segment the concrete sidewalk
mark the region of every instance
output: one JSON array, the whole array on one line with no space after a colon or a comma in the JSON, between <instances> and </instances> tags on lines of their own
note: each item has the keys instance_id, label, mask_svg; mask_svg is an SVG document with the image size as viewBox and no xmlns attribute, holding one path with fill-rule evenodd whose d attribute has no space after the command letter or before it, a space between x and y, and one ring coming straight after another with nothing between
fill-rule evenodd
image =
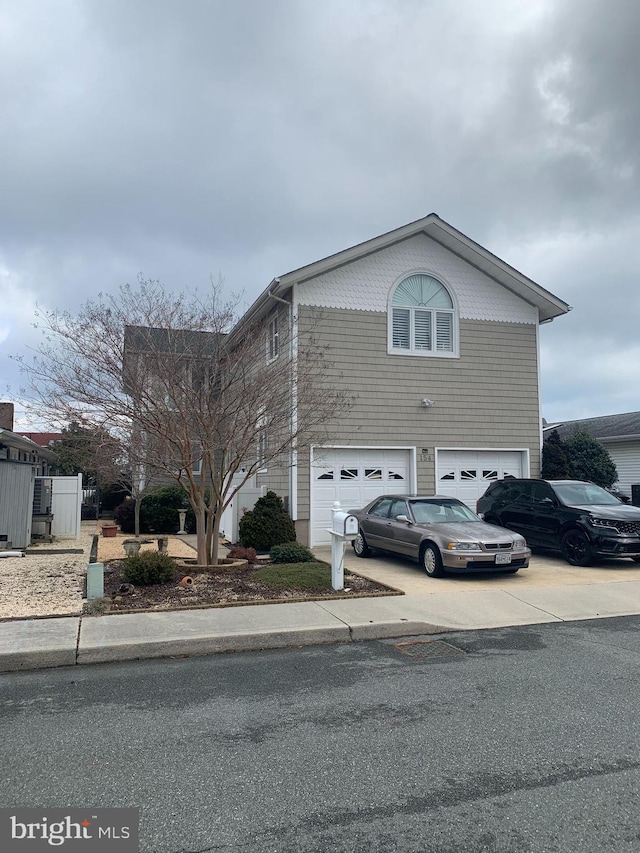
<instances>
[{"instance_id":1,"label":"concrete sidewalk","mask_svg":"<svg viewBox=\"0 0 640 853\"><path fill-rule=\"evenodd\" d=\"M264 649L440 633L448 630L477 629L626 615L640 614L640 579L605 583L556 585L539 587L487 588L453 592L411 593L401 596L245 606L169 612L22 620L0 623L0 672L127 660Z\"/></svg>"}]
</instances>

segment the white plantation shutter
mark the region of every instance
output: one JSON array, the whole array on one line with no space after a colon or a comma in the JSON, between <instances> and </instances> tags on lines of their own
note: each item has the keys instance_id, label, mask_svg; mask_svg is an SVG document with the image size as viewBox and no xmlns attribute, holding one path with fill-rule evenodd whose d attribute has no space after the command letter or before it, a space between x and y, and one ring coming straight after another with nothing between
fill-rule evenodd
<instances>
[{"instance_id":1,"label":"white plantation shutter","mask_svg":"<svg viewBox=\"0 0 640 853\"><path fill-rule=\"evenodd\" d=\"M392 331L394 348L406 349L410 349L410 311L406 309L393 308L393 327Z\"/></svg>"},{"instance_id":2,"label":"white plantation shutter","mask_svg":"<svg viewBox=\"0 0 640 853\"><path fill-rule=\"evenodd\" d=\"M427 355L454 353L455 345L455 310L452 296L444 285L432 276L418 273L407 277L400 282L393 293L389 318L391 343L391 349Z\"/></svg>"},{"instance_id":3,"label":"white plantation shutter","mask_svg":"<svg viewBox=\"0 0 640 853\"><path fill-rule=\"evenodd\" d=\"M453 317L451 313L440 312L436 312L436 347L438 351L453 351Z\"/></svg>"},{"instance_id":4,"label":"white plantation shutter","mask_svg":"<svg viewBox=\"0 0 640 853\"><path fill-rule=\"evenodd\" d=\"M427 310L418 310L416 309L414 313L414 348L424 350L432 350L432 334L431 330L432 316L432 312Z\"/></svg>"}]
</instances>

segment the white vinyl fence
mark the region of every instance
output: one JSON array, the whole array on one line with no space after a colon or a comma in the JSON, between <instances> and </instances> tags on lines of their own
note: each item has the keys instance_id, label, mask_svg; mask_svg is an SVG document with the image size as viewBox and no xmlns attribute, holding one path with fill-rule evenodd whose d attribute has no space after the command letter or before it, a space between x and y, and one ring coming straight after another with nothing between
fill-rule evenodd
<instances>
[{"instance_id":1,"label":"white vinyl fence","mask_svg":"<svg viewBox=\"0 0 640 853\"><path fill-rule=\"evenodd\" d=\"M52 484L52 512L53 516L52 535L59 537L72 537L79 538L81 529L81 509L83 492L82 487L82 473L75 476L56 476L51 478Z\"/></svg>"}]
</instances>

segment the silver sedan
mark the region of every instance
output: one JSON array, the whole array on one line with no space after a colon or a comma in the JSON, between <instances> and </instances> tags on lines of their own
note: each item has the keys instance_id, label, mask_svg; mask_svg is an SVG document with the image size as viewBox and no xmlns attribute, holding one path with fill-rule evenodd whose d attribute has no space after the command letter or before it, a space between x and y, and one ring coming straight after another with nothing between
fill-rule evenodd
<instances>
[{"instance_id":1,"label":"silver sedan","mask_svg":"<svg viewBox=\"0 0 640 853\"><path fill-rule=\"evenodd\" d=\"M361 510L350 511L358 518L359 531L352 545L357 556L366 557L376 548L417 559L430 578L442 576L445 570L455 572L475 572L498 571L513 573L528 566L531 553L523 537L512 531L484 522L462 502L454 498L443 496L429 496L385 495L377 498Z\"/></svg>"}]
</instances>

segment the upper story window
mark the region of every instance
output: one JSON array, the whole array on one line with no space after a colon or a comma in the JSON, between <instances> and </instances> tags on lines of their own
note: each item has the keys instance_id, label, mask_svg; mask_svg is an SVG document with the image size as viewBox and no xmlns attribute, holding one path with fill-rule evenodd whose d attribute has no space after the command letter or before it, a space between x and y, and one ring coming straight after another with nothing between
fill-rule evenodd
<instances>
[{"instance_id":1,"label":"upper story window","mask_svg":"<svg viewBox=\"0 0 640 853\"><path fill-rule=\"evenodd\" d=\"M394 290L391 300L389 314L389 352L419 355L452 357L457 355L457 318L452 296L443 284L431 276L424 274L414 274L402 280Z\"/></svg>"},{"instance_id":2,"label":"upper story window","mask_svg":"<svg viewBox=\"0 0 640 853\"><path fill-rule=\"evenodd\" d=\"M279 349L279 338L278 317L276 313L272 318L269 323L267 334L267 360L271 361L278 357Z\"/></svg>"}]
</instances>

